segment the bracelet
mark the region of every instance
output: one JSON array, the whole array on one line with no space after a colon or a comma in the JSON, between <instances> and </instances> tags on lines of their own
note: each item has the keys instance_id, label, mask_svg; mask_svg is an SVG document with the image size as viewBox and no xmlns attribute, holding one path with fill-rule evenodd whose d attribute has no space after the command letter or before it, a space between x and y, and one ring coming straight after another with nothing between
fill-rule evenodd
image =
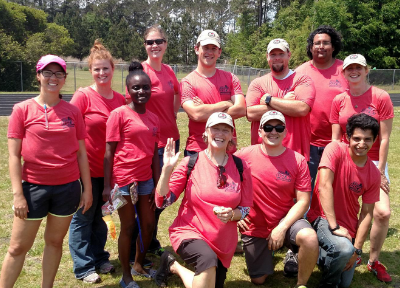
<instances>
[{"instance_id":1,"label":"bracelet","mask_svg":"<svg viewBox=\"0 0 400 288\"><path fill-rule=\"evenodd\" d=\"M328 226L331 233L339 229L340 229L340 227L338 223L337 226L333 228L330 228L330 226Z\"/></svg>"},{"instance_id":2,"label":"bracelet","mask_svg":"<svg viewBox=\"0 0 400 288\"><path fill-rule=\"evenodd\" d=\"M234 210L232 210L232 216L230 220L231 221L233 221L234 215Z\"/></svg>"}]
</instances>

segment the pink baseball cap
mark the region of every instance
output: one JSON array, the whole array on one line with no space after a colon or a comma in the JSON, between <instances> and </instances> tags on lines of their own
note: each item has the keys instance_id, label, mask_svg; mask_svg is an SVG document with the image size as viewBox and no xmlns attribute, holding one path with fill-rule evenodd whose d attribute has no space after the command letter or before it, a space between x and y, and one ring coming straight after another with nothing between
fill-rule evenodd
<instances>
[{"instance_id":1,"label":"pink baseball cap","mask_svg":"<svg viewBox=\"0 0 400 288\"><path fill-rule=\"evenodd\" d=\"M43 70L46 66L52 63L56 63L60 65L63 69L65 73L66 71L66 62L61 58L55 55L49 55L51 54L43 56L42 56L37 63L36 68L36 72L40 71L38 70Z\"/></svg>"}]
</instances>

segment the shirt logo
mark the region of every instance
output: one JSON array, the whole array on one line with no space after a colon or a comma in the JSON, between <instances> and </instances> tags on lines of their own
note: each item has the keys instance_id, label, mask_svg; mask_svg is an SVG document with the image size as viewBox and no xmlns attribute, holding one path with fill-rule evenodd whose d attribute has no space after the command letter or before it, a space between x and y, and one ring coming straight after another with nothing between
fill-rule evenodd
<instances>
[{"instance_id":1,"label":"shirt logo","mask_svg":"<svg viewBox=\"0 0 400 288\"><path fill-rule=\"evenodd\" d=\"M278 171L276 175L276 180L288 182L291 182L292 178L289 172L287 170L285 171Z\"/></svg>"},{"instance_id":2,"label":"shirt logo","mask_svg":"<svg viewBox=\"0 0 400 288\"><path fill-rule=\"evenodd\" d=\"M238 188L238 184L234 182L228 183L230 182L226 182L226 184L224 188L225 192L238 193L241 191Z\"/></svg>"},{"instance_id":3,"label":"shirt logo","mask_svg":"<svg viewBox=\"0 0 400 288\"><path fill-rule=\"evenodd\" d=\"M228 86L226 85L224 86L220 86L219 91L221 95L224 94L226 94L230 95L230 90Z\"/></svg>"},{"instance_id":4,"label":"shirt logo","mask_svg":"<svg viewBox=\"0 0 400 288\"><path fill-rule=\"evenodd\" d=\"M368 107L364 109L360 112L363 113L364 113L372 117L373 117L377 114L376 110L372 107Z\"/></svg>"},{"instance_id":5,"label":"shirt logo","mask_svg":"<svg viewBox=\"0 0 400 288\"><path fill-rule=\"evenodd\" d=\"M169 80L168 83L168 84L172 90L173 88L174 90L174 86L171 80Z\"/></svg>"},{"instance_id":6,"label":"shirt logo","mask_svg":"<svg viewBox=\"0 0 400 288\"><path fill-rule=\"evenodd\" d=\"M153 127L152 132L152 136L155 137L156 137L157 133L157 129L158 131L157 127Z\"/></svg>"},{"instance_id":7,"label":"shirt logo","mask_svg":"<svg viewBox=\"0 0 400 288\"><path fill-rule=\"evenodd\" d=\"M330 80L329 85L329 87L336 87L341 88L342 86L340 81L336 79L337 80Z\"/></svg>"},{"instance_id":8,"label":"shirt logo","mask_svg":"<svg viewBox=\"0 0 400 288\"><path fill-rule=\"evenodd\" d=\"M359 183L354 181L354 182L351 183L349 187L350 191L351 191L358 194L362 192L362 183Z\"/></svg>"},{"instance_id":9,"label":"shirt logo","mask_svg":"<svg viewBox=\"0 0 400 288\"><path fill-rule=\"evenodd\" d=\"M71 127L69 128L75 127L75 125L73 119L69 117L65 117L67 118L63 118L61 119L62 123L62 126L66 128L67 127Z\"/></svg>"}]
</instances>

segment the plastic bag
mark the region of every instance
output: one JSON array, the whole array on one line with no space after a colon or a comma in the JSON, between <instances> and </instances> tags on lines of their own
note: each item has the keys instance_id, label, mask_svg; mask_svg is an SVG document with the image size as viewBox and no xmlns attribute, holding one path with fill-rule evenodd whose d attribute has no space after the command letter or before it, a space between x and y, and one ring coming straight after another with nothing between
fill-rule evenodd
<instances>
[{"instance_id":1,"label":"plastic bag","mask_svg":"<svg viewBox=\"0 0 400 288\"><path fill-rule=\"evenodd\" d=\"M103 217L103 219L105 222L107 226L109 234L111 235L112 239L116 240L116 230L115 225L111 217L111 215L107 215Z\"/></svg>"},{"instance_id":2,"label":"plastic bag","mask_svg":"<svg viewBox=\"0 0 400 288\"><path fill-rule=\"evenodd\" d=\"M119 190L119 188L117 184L115 184L114 189L111 190L111 194L112 204L110 204L108 200L102 207L102 212L103 216L110 215L116 210L117 210L127 204L127 202L123 196L121 194Z\"/></svg>"}]
</instances>

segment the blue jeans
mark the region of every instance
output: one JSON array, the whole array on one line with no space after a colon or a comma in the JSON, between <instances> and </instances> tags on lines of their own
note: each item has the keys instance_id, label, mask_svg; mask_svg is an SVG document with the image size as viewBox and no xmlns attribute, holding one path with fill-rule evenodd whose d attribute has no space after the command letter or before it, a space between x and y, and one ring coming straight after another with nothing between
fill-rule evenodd
<instances>
[{"instance_id":1,"label":"blue jeans","mask_svg":"<svg viewBox=\"0 0 400 288\"><path fill-rule=\"evenodd\" d=\"M312 196L312 195L315 183L316 177L318 171L318 167L325 147L321 147L310 145L310 160L308 164L311 178L312 189L311 192L311 198Z\"/></svg>"},{"instance_id":2,"label":"blue jeans","mask_svg":"<svg viewBox=\"0 0 400 288\"><path fill-rule=\"evenodd\" d=\"M92 186L93 202L91 207L82 215L82 208L77 211L73 217L70 225L69 236L69 247L73 262L73 270L76 278L81 279L95 272L96 268L109 261L110 254L106 251L104 249L107 239L107 227L102 217L101 206L105 203L102 199L102 194L104 186L104 178L91 178Z\"/></svg>"},{"instance_id":3,"label":"blue jeans","mask_svg":"<svg viewBox=\"0 0 400 288\"><path fill-rule=\"evenodd\" d=\"M322 269L322 276L319 287L335 287L337 284L340 287L349 287L353 278L356 262L350 271L343 271L343 270L355 251L353 244L347 238L338 236L331 233L327 220L319 217L311 224L317 233L319 244L319 253L318 264Z\"/></svg>"},{"instance_id":4,"label":"blue jeans","mask_svg":"<svg viewBox=\"0 0 400 288\"><path fill-rule=\"evenodd\" d=\"M158 249L162 246L157 238L158 226L159 219L161 214L164 209L162 209L156 208L155 213L155 228L153 233L153 237L149 247L148 250L154 250ZM136 250L136 241L139 233L138 226L136 223L134 230L132 238L131 247L130 261L134 261L135 260ZM158 149L159 160L160 164L160 173L163 166L163 158L165 147L162 147ZM176 154L179 150L180 143L180 139L179 139L175 141L175 152Z\"/></svg>"}]
</instances>

